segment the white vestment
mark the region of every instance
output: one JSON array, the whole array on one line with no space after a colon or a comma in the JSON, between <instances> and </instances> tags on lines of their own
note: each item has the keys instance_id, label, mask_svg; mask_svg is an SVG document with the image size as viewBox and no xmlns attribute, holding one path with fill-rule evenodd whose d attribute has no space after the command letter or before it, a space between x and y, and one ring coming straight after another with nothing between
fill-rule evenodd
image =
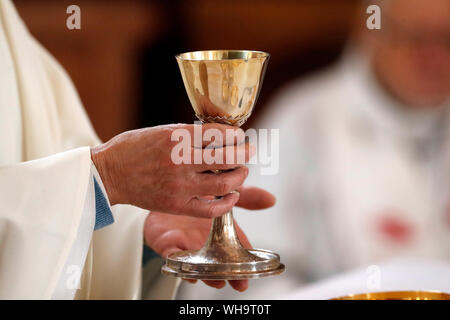
<instances>
[{"instance_id":1,"label":"white vestment","mask_svg":"<svg viewBox=\"0 0 450 320\"><path fill-rule=\"evenodd\" d=\"M141 297L143 224L148 212L132 206L113 206L115 222L111 225L94 232L95 212L94 196L92 184L93 171L89 147L99 143L70 79L53 57L31 36L9 0L0 0L0 299L50 299L67 298L67 294L57 295L65 283L62 279L66 273L69 286L70 275L76 276L78 266L82 275L75 298L86 299L135 299ZM156 280L158 292L145 293L146 297L171 299L177 281L165 278ZM160 272L156 265L154 272ZM77 264L71 265L72 258Z\"/></svg>"},{"instance_id":2,"label":"white vestment","mask_svg":"<svg viewBox=\"0 0 450 320\"><path fill-rule=\"evenodd\" d=\"M236 209L237 220L254 247L277 251L286 265L286 272L280 276L252 281L246 293L238 294L227 289L220 292L183 284L179 297L185 298L278 298L308 282L356 267L364 267L399 256L445 259L450 259L450 125L449 104L422 110L416 110L401 106L383 91L373 77L368 62L357 54L350 53L338 65L320 74L289 86L271 103L268 114L257 127L280 129L280 166L278 174L262 176L259 167L251 167L247 184L262 187L274 193L278 199L275 207L260 213L249 213Z\"/></svg>"}]
</instances>

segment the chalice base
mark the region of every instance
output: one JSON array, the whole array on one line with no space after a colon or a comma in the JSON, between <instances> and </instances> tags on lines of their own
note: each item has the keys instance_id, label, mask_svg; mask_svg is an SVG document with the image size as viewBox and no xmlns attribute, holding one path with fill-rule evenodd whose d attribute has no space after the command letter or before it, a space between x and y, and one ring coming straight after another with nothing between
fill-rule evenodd
<instances>
[{"instance_id":1,"label":"chalice base","mask_svg":"<svg viewBox=\"0 0 450 320\"><path fill-rule=\"evenodd\" d=\"M210 280L236 280L260 278L279 274L283 272L286 267L280 261L279 255L271 251L259 249L254 249L234 248L233 252L228 252L224 255L220 255L220 250L204 248L198 251L189 250L174 253L168 256L166 260L166 264L162 267L162 273L173 276L187 279Z\"/></svg>"}]
</instances>

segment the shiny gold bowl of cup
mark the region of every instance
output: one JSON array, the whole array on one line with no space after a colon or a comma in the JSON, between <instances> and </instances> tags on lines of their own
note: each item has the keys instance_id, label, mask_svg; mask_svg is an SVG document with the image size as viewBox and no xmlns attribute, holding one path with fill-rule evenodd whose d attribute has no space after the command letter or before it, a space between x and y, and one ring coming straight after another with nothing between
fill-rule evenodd
<instances>
[{"instance_id":1,"label":"shiny gold bowl of cup","mask_svg":"<svg viewBox=\"0 0 450 320\"><path fill-rule=\"evenodd\" d=\"M330 300L450 300L450 294L445 293L437 291L388 291L386 292L377 292L358 294L352 294L345 296L334 298Z\"/></svg>"}]
</instances>

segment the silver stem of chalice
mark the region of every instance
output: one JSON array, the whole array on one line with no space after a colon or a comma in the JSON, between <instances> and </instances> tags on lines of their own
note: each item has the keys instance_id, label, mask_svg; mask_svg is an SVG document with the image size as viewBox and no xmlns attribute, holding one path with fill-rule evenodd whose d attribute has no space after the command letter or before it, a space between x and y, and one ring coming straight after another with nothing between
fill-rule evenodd
<instances>
[{"instance_id":1,"label":"silver stem of chalice","mask_svg":"<svg viewBox=\"0 0 450 320\"><path fill-rule=\"evenodd\" d=\"M183 53L176 56L186 90L197 117L204 123L221 123L237 126L241 126L249 117L258 97L268 60L270 55L266 52L238 50L214 50ZM280 261L279 255L271 251L259 249L247 249L243 247L237 235L232 210L224 215L213 220L209 237L203 247L197 251L192 250L177 252L168 256L165 264L162 268L162 272L166 274L189 279L216 280L231 280L257 278L279 274L284 271L284 266Z\"/></svg>"}]
</instances>

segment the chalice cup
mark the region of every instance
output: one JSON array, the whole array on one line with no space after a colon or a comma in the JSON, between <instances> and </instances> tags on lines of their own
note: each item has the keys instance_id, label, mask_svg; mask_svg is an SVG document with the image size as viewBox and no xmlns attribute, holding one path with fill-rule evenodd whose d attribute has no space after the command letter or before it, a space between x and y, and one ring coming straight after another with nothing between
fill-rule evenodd
<instances>
[{"instance_id":1,"label":"chalice cup","mask_svg":"<svg viewBox=\"0 0 450 320\"><path fill-rule=\"evenodd\" d=\"M221 123L236 126L240 126L249 118L260 91L269 57L268 53L257 51L233 50L214 50L212 51L199 51L180 54L176 57L187 93L196 115L204 123ZM190 250L177 252L168 256L162 270L164 274L190 279L213 280L232 280L258 278L279 274L283 272L285 267L280 261L279 255L271 251L259 249L247 249L243 247L238 238L234 224L233 214L232 210L224 215L213 219L209 237L203 247L199 251Z\"/></svg>"}]
</instances>

